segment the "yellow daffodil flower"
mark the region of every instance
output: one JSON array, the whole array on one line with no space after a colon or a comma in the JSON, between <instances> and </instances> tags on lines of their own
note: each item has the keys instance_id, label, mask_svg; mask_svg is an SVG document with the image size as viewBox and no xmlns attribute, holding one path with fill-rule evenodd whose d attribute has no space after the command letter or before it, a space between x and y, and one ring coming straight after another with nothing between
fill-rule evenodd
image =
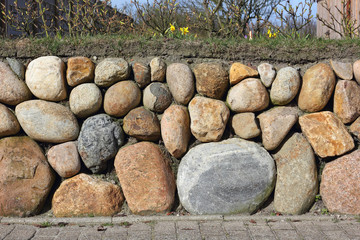
<instances>
[{"instance_id":1,"label":"yellow daffodil flower","mask_svg":"<svg viewBox=\"0 0 360 240\"><path fill-rule=\"evenodd\" d=\"M170 28L171 32L174 32L175 30L175 26L170 23Z\"/></svg>"},{"instance_id":2,"label":"yellow daffodil flower","mask_svg":"<svg viewBox=\"0 0 360 240\"><path fill-rule=\"evenodd\" d=\"M183 27L185 28L180 28L180 30L182 33L182 35L187 35L185 34L189 33L188 27Z\"/></svg>"}]
</instances>

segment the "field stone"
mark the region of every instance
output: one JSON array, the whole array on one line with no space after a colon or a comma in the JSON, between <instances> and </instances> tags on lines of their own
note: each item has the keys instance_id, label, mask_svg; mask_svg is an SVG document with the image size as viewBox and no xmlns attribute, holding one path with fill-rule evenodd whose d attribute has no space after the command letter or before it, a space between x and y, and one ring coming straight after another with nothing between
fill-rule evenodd
<instances>
[{"instance_id":1,"label":"field stone","mask_svg":"<svg viewBox=\"0 0 360 240\"><path fill-rule=\"evenodd\" d=\"M360 213L360 165L360 150L356 150L350 154L346 155L326 164L322 174L320 188L320 192L323 201L326 207L331 213L335 213L359 215Z\"/></svg>"},{"instance_id":2,"label":"field stone","mask_svg":"<svg viewBox=\"0 0 360 240\"><path fill-rule=\"evenodd\" d=\"M182 159L179 166L177 178L177 184L180 201L184 208L192 214L221 214L254 213L266 200L273 190L275 181L276 170L274 161L267 151L254 142L233 138L217 143L211 143L201 144L189 150L188 152Z\"/></svg>"},{"instance_id":3,"label":"field stone","mask_svg":"<svg viewBox=\"0 0 360 240\"><path fill-rule=\"evenodd\" d=\"M310 143L314 150L316 154L323 158L325 157L336 156L341 155L351 150L355 147L353 138L351 136L348 132L345 126L337 116L333 113L328 111L321 112L305 115L299 117L299 121L302 131Z\"/></svg>"},{"instance_id":4,"label":"field stone","mask_svg":"<svg viewBox=\"0 0 360 240\"><path fill-rule=\"evenodd\" d=\"M169 212L174 204L176 187L175 183L175 179L169 164L170 160L164 156L159 146L149 142L141 142L120 149L116 156L114 164L116 171L118 177L128 205L132 213L141 215L145 215Z\"/></svg>"},{"instance_id":5,"label":"field stone","mask_svg":"<svg viewBox=\"0 0 360 240\"><path fill-rule=\"evenodd\" d=\"M360 60L358 60L354 62L353 67L354 76L357 83L360 84Z\"/></svg>"},{"instance_id":6,"label":"field stone","mask_svg":"<svg viewBox=\"0 0 360 240\"><path fill-rule=\"evenodd\" d=\"M112 116L119 117L125 116L128 112L136 107L140 104L141 100L141 92L139 88L135 82L131 81L122 81L113 85L106 91L104 99L104 109L106 113Z\"/></svg>"},{"instance_id":7,"label":"field stone","mask_svg":"<svg viewBox=\"0 0 360 240\"><path fill-rule=\"evenodd\" d=\"M20 80L17 76L11 69L8 64L5 63L0 61L0 87L1 85L0 92L0 103L2 103L10 105L16 105L24 101L31 99L32 96L30 91L24 81Z\"/></svg>"},{"instance_id":8,"label":"field stone","mask_svg":"<svg viewBox=\"0 0 360 240\"><path fill-rule=\"evenodd\" d=\"M69 99L69 103L71 111L79 118L85 118L97 112L101 108L102 104L102 95L100 89L93 83L85 83L79 85L72 89Z\"/></svg>"},{"instance_id":9,"label":"field stone","mask_svg":"<svg viewBox=\"0 0 360 240\"><path fill-rule=\"evenodd\" d=\"M8 58L7 56L6 60L12 71L22 80L26 79L25 78L25 66L21 62L14 58Z\"/></svg>"},{"instance_id":10,"label":"field stone","mask_svg":"<svg viewBox=\"0 0 360 240\"><path fill-rule=\"evenodd\" d=\"M250 139L259 136L261 132L259 127L255 119L255 114L253 113L240 113L234 115L231 120L231 125L234 130L235 134L244 139Z\"/></svg>"},{"instance_id":11,"label":"field stone","mask_svg":"<svg viewBox=\"0 0 360 240\"><path fill-rule=\"evenodd\" d=\"M229 108L233 111L238 113L245 112L255 112L263 110L267 108L269 104L269 95L266 89L259 79L249 78L242 81L231 88L228 93L226 101Z\"/></svg>"},{"instance_id":12,"label":"field stone","mask_svg":"<svg viewBox=\"0 0 360 240\"><path fill-rule=\"evenodd\" d=\"M347 63L331 60L330 61L331 67L332 67L335 73L340 79L347 80L352 80L353 76L353 67L351 63Z\"/></svg>"},{"instance_id":13,"label":"field stone","mask_svg":"<svg viewBox=\"0 0 360 240\"><path fill-rule=\"evenodd\" d=\"M355 81L347 80L341 80L337 82L335 89L333 112L339 117L344 124L352 122L360 115L360 87Z\"/></svg>"},{"instance_id":14,"label":"field stone","mask_svg":"<svg viewBox=\"0 0 360 240\"><path fill-rule=\"evenodd\" d=\"M257 69L260 76L260 78L262 82L266 87L270 87L274 80L276 76L276 71L272 64L267 63L263 63L259 65Z\"/></svg>"},{"instance_id":15,"label":"field stone","mask_svg":"<svg viewBox=\"0 0 360 240\"><path fill-rule=\"evenodd\" d=\"M15 112L21 126L27 135L33 139L42 142L57 143L61 143L74 140L78 137L79 131L79 126L76 118L70 110L64 106L59 104L42 100L32 100L21 103L15 107Z\"/></svg>"},{"instance_id":16,"label":"field stone","mask_svg":"<svg viewBox=\"0 0 360 240\"><path fill-rule=\"evenodd\" d=\"M335 75L332 69L328 64L320 63L313 66L306 71L303 77L303 81L298 100L298 105L300 109L306 112L317 112L322 110L327 104L332 94L335 87L336 80Z\"/></svg>"},{"instance_id":17,"label":"field stone","mask_svg":"<svg viewBox=\"0 0 360 240\"><path fill-rule=\"evenodd\" d=\"M135 62L132 67L134 74L134 79L140 88L143 88L150 84L151 80L151 73L150 69L148 65L140 62Z\"/></svg>"},{"instance_id":18,"label":"field stone","mask_svg":"<svg viewBox=\"0 0 360 240\"><path fill-rule=\"evenodd\" d=\"M65 80L65 65L63 61L58 57L54 56L43 56L45 57L40 57L30 62L26 71L25 79L26 83L33 95L40 99L44 100L53 101L57 101L66 100L67 96Z\"/></svg>"},{"instance_id":19,"label":"field stone","mask_svg":"<svg viewBox=\"0 0 360 240\"><path fill-rule=\"evenodd\" d=\"M162 112L172 103L172 97L171 93L169 89L165 84L161 83L155 82L146 87L144 91L143 100L143 105L147 108L152 111L161 113Z\"/></svg>"},{"instance_id":20,"label":"field stone","mask_svg":"<svg viewBox=\"0 0 360 240\"><path fill-rule=\"evenodd\" d=\"M40 212L51 189L55 179L55 177L48 164L46 158L38 144L29 137L8 137L6 138L0 139L0 177L0 216L11 216L24 217L36 214Z\"/></svg>"},{"instance_id":21,"label":"field stone","mask_svg":"<svg viewBox=\"0 0 360 240\"><path fill-rule=\"evenodd\" d=\"M20 126L18 121L16 117L13 112L4 105L2 104L0 104L0 138L3 137L17 134L20 130Z\"/></svg>"},{"instance_id":22,"label":"field stone","mask_svg":"<svg viewBox=\"0 0 360 240\"><path fill-rule=\"evenodd\" d=\"M274 203L274 210L281 213L297 215L306 213L310 208L314 202L316 194L318 193L318 186L316 162L312 148L304 136L300 133L294 133L284 144L278 152L273 156L276 162L277 170L277 177L275 186Z\"/></svg>"},{"instance_id":23,"label":"field stone","mask_svg":"<svg viewBox=\"0 0 360 240\"><path fill-rule=\"evenodd\" d=\"M161 133L164 144L169 153L176 158L180 158L186 153L189 141L191 136L190 125L190 117L187 108L183 106L179 105L172 105L166 109L162 117L161 122Z\"/></svg>"},{"instance_id":24,"label":"field stone","mask_svg":"<svg viewBox=\"0 0 360 240\"><path fill-rule=\"evenodd\" d=\"M68 85L72 87L76 86L83 83L92 82L94 79L95 64L88 58L86 57L72 57L68 59L66 76Z\"/></svg>"},{"instance_id":25,"label":"field stone","mask_svg":"<svg viewBox=\"0 0 360 240\"><path fill-rule=\"evenodd\" d=\"M166 69L166 64L160 57L156 57L152 59L150 63L151 75L151 81L153 82L157 81L158 82L163 82L165 81Z\"/></svg>"},{"instance_id":26,"label":"field stone","mask_svg":"<svg viewBox=\"0 0 360 240\"><path fill-rule=\"evenodd\" d=\"M257 77L259 74L256 70L250 67L240 63L236 62L237 63L233 63L230 69L229 75L230 85L234 85L246 78L250 78Z\"/></svg>"},{"instance_id":27,"label":"field stone","mask_svg":"<svg viewBox=\"0 0 360 240\"><path fill-rule=\"evenodd\" d=\"M297 107L275 107L261 114L257 118L259 119L262 135L262 142L265 149L269 150L273 150L278 147L283 140L297 121L298 119L298 111Z\"/></svg>"},{"instance_id":28,"label":"field stone","mask_svg":"<svg viewBox=\"0 0 360 240\"><path fill-rule=\"evenodd\" d=\"M224 67L219 63L202 63L195 66L193 70L195 76L196 82L196 89L198 93L204 96L216 99L221 99L226 92L229 84L229 77L228 73Z\"/></svg>"},{"instance_id":29,"label":"field stone","mask_svg":"<svg viewBox=\"0 0 360 240\"><path fill-rule=\"evenodd\" d=\"M60 144L53 146L48 150L47 155L48 161L51 166L60 176L64 178L68 178L74 176L80 171L81 167L81 163L76 144L75 142L69 142Z\"/></svg>"},{"instance_id":30,"label":"field stone","mask_svg":"<svg viewBox=\"0 0 360 240\"><path fill-rule=\"evenodd\" d=\"M78 150L82 160L87 168L88 168L94 173L100 173L106 169L108 160L114 158L118 150L124 143L124 134L119 121L105 114L100 114L87 118L82 125L78 140Z\"/></svg>"},{"instance_id":31,"label":"field stone","mask_svg":"<svg viewBox=\"0 0 360 240\"><path fill-rule=\"evenodd\" d=\"M358 117L350 126L349 131L359 139L360 139L360 117Z\"/></svg>"},{"instance_id":32,"label":"field stone","mask_svg":"<svg viewBox=\"0 0 360 240\"><path fill-rule=\"evenodd\" d=\"M190 126L192 134L200 141L203 142L219 141L224 133L230 114L230 112L225 103L219 100L199 96L195 96L189 104L189 110L191 122Z\"/></svg>"},{"instance_id":33,"label":"field stone","mask_svg":"<svg viewBox=\"0 0 360 240\"><path fill-rule=\"evenodd\" d=\"M56 217L75 217L82 216L87 217L91 215L94 216L112 216L121 211L122 206L124 201L124 197L119 186L93 177L82 173L74 177L63 181L55 193L52 200L52 211Z\"/></svg>"},{"instance_id":34,"label":"field stone","mask_svg":"<svg viewBox=\"0 0 360 240\"><path fill-rule=\"evenodd\" d=\"M130 75L130 67L127 61L122 58L106 58L97 65L95 69L95 84L96 84L101 87L108 87L115 83L119 81L128 79Z\"/></svg>"},{"instance_id":35,"label":"field stone","mask_svg":"<svg viewBox=\"0 0 360 240\"><path fill-rule=\"evenodd\" d=\"M273 104L276 105L285 105L289 103L294 99L298 92L301 84L301 81L300 76L297 70L291 67L286 67L279 70L275 79L272 85L270 93L270 98Z\"/></svg>"},{"instance_id":36,"label":"field stone","mask_svg":"<svg viewBox=\"0 0 360 240\"><path fill-rule=\"evenodd\" d=\"M156 115L152 111L147 110L143 107L139 107L132 110L127 114L123 120L123 128L126 134L130 136L134 137L140 140L149 141L156 141L160 139L161 135L161 130L160 123Z\"/></svg>"}]
</instances>

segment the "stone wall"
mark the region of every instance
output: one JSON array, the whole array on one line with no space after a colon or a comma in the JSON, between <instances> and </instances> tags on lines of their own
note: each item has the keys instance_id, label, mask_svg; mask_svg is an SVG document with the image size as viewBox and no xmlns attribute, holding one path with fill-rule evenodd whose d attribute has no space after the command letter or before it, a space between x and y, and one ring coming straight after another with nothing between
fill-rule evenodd
<instances>
[{"instance_id":1,"label":"stone wall","mask_svg":"<svg viewBox=\"0 0 360 240\"><path fill-rule=\"evenodd\" d=\"M171 63L157 57L149 61L127 61L121 58L105 58L96 64L87 57L72 57L64 61L56 56L45 56L32 60L26 67L16 59L8 59L0 64L0 216L29 216L41 213L47 200L51 202L52 213L56 216L99 216L114 215L123 210L124 201L132 213L143 215L161 213L165 214L176 209L179 203L191 214L220 214L255 213L274 191L273 210L283 214L304 214L311 208L319 191L326 207L331 213L360 214L360 151L357 143L360 131L360 61L349 63L336 61L314 64L301 71L292 67L276 67L266 62L253 67L237 62L227 65L209 61L197 64Z\"/></svg>"}]
</instances>

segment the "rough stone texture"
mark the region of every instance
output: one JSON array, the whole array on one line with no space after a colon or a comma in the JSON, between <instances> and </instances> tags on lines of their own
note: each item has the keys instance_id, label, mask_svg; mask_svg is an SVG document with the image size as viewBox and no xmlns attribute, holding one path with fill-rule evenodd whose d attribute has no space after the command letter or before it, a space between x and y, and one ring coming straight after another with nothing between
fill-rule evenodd
<instances>
[{"instance_id":1,"label":"rough stone texture","mask_svg":"<svg viewBox=\"0 0 360 240\"><path fill-rule=\"evenodd\" d=\"M353 70L355 79L357 82L358 83L360 84L360 60L358 60L354 62L353 66Z\"/></svg>"},{"instance_id":2,"label":"rough stone texture","mask_svg":"<svg viewBox=\"0 0 360 240\"><path fill-rule=\"evenodd\" d=\"M312 205L318 192L318 185L316 163L315 157L312 148L303 135L299 133L294 133L284 144L278 152L274 156L277 168L277 177L275 186L274 205L274 210L281 213L299 215L297 214L302 214L308 211Z\"/></svg>"},{"instance_id":3,"label":"rough stone texture","mask_svg":"<svg viewBox=\"0 0 360 240\"><path fill-rule=\"evenodd\" d=\"M31 99L32 96L30 91L25 83L16 76L9 66L5 63L0 61L0 87L1 85L0 92L0 103L2 103L10 105L16 105L20 103L21 102Z\"/></svg>"},{"instance_id":4,"label":"rough stone texture","mask_svg":"<svg viewBox=\"0 0 360 240\"><path fill-rule=\"evenodd\" d=\"M255 114L253 113L240 113L234 115L231 120L231 125L236 135L237 135L242 138L246 139L250 139L259 136L261 132L259 127L255 119Z\"/></svg>"},{"instance_id":5,"label":"rough stone texture","mask_svg":"<svg viewBox=\"0 0 360 240\"><path fill-rule=\"evenodd\" d=\"M99 111L102 105L102 95L100 89L93 83L87 83L76 86L71 92L69 99L69 103L71 111L79 118L85 118Z\"/></svg>"},{"instance_id":6,"label":"rough stone texture","mask_svg":"<svg viewBox=\"0 0 360 240\"><path fill-rule=\"evenodd\" d=\"M158 112L160 113L164 111L172 102L172 97L171 93L169 89L165 84L161 83L153 83L148 86L144 89L143 104L144 106L152 111Z\"/></svg>"},{"instance_id":7,"label":"rough stone texture","mask_svg":"<svg viewBox=\"0 0 360 240\"><path fill-rule=\"evenodd\" d=\"M68 178L74 176L80 171L81 167L81 163L76 144L75 142L69 142L57 145L52 147L48 150L47 155L48 161L51 166L60 176L64 178Z\"/></svg>"},{"instance_id":8,"label":"rough stone texture","mask_svg":"<svg viewBox=\"0 0 360 240\"><path fill-rule=\"evenodd\" d=\"M58 57L54 56L43 56L45 57L40 57L30 62L27 68L25 77L26 83L33 95L40 99L51 101L60 101L66 99L67 95L65 81L65 65L63 61Z\"/></svg>"},{"instance_id":9,"label":"rough stone texture","mask_svg":"<svg viewBox=\"0 0 360 240\"><path fill-rule=\"evenodd\" d=\"M234 138L223 141L219 143L208 143L199 145L191 149L182 159L179 166L177 178L177 184L180 201L186 210L193 214L221 214L252 213L256 211L271 193L274 187L276 170L274 161L266 150L262 148L256 143Z\"/></svg>"},{"instance_id":10,"label":"rough stone texture","mask_svg":"<svg viewBox=\"0 0 360 240\"><path fill-rule=\"evenodd\" d=\"M344 124L352 122L360 115L360 87L355 81L345 80L339 80L335 88L334 99L334 113L341 119Z\"/></svg>"},{"instance_id":11,"label":"rough stone texture","mask_svg":"<svg viewBox=\"0 0 360 240\"><path fill-rule=\"evenodd\" d=\"M119 149L124 143L124 134L120 125L120 122L116 120L105 114L100 114L93 116L86 119L81 128L78 140L78 150L81 157L86 167L90 169L93 173L97 173L101 172L106 169L107 165L107 161L114 157Z\"/></svg>"},{"instance_id":12,"label":"rough stone texture","mask_svg":"<svg viewBox=\"0 0 360 240\"><path fill-rule=\"evenodd\" d=\"M263 110L267 108L269 104L269 95L266 89L259 79L251 78L242 81L236 85L231 88L228 93L226 102L232 111L237 112L254 112Z\"/></svg>"},{"instance_id":13,"label":"rough stone texture","mask_svg":"<svg viewBox=\"0 0 360 240\"><path fill-rule=\"evenodd\" d=\"M276 76L276 71L272 64L267 63L263 63L259 65L257 69L260 76L260 78L262 82L266 87L270 87L274 80Z\"/></svg>"},{"instance_id":14,"label":"rough stone texture","mask_svg":"<svg viewBox=\"0 0 360 240\"><path fill-rule=\"evenodd\" d=\"M161 133L164 144L170 154L176 158L181 158L187 150L188 144L191 136L190 125L190 117L188 111L185 106L177 105L173 105L166 109L162 117L161 122Z\"/></svg>"},{"instance_id":15,"label":"rough stone texture","mask_svg":"<svg viewBox=\"0 0 360 240\"><path fill-rule=\"evenodd\" d=\"M231 113L223 101L217 100L199 96L195 96L189 104L189 110L191 122L191 126L190 124L192 134L199 140L203 142L219 141L223 134L228 120Z\"/></svg>"},{"instance_id":16,"label":"rough stone texture","mask_svg":"<svg viewBox=\"0 0 360 240\"><path fill-rule=\"evenodd\" d=\"M234 85L246 78L253 77L257 77L259 74L256 70L243 64L236 62L237 63L233 63L230 69L229 77L230 81L230 85Z\"/></svg>"},{"instance_id":17,"label":"rough stone texture","mask_svg":"<svg viewBox=\"0 0 360 240\"><path fill-rule=\"evenodd\" d=\"M156 57L152 59L150 63L151 73L151 81L154 82L154 81L163 82L165 81L166 69L166 64L160 57Z\"/></svg>"},{"instance_id":18,"label":"rough stone texture","mask_svg":"<svg viewBox=\"0 0 360 240\"><path fill-rule=\"evenodd\" d=\"M94 63L88 58L86 57L72 57L68 59L67 66L67 70L66 74L67 80L68 85L73 87L83 83L90 82L94 81L94 75L95 67Z\"/></svg>"},{"instance_id":19,"label":"rough stone texture","mask_svg":"<svg viewBox=\"0 0 360 240\"><path fill-rule=\"evenodd\" d=\"M347 80L351 80L353 77L353 70L352 65L351 63L347 63L331 60L330 61L331 67L332 67L335 73L340 79Z\"/></svg>"},{"instance_id":20,"label":"rough stone texture","mask_svg":"<svg viewBox=\"0 0 360 240\"><path fill-rule=\"evenodd\" d=\"M339 118L336 117L334 113L326 111L322 112L314 113L306 115L299 117L299 122L302 130L305 135L312 146L316 154L323 158L325 157L341 155L353 149L354 147L354 142L352 138L348 132L346 128Z\"/></svg>"},{"instance_id":21,"label":"rough stone texture","mask_svg":"<svg viewBox=\"0 0 360 240\"><path fill-rule=\"evenodd\" d=\"M139 105L141 101L141 92L138 86L132 81L124 81L117 83L112 86L106 91L104 99L104 109L106 113L113 116L120 117L124 116L131 110Z\"/></svg>"},{"instance_id":22,"label":"rough stone texture","mask_svg":"<svg viewBox=\"0 0 360 240\"><path fill-rule=\"evenodd\" d=\"M103 87L108 87L115 83L119 81L128 79L130 75L130 68L128 62L121 58L106 58L97 65L95 69L95 80L94 80L97 85Z\"/></svg>"},{"instance_id":23,"label":"rough stone texture","mask_svg":"<svg viewBox=\"0 0 360 240\"><path fill-rule=\"evenodd\" d=\"M329 65L323 63L319 63L306 71L303 77L303 83L301 88L299 97L298 101L298 105L301 110L308 112L316 112L321 110L325 107L329 100L332 94L335 87L335 75L332 69Z\"/></svg>"},{"instance_id":24,"label":"rough stone texture","mask_svg":"<svg viewBox=\"0 0 360 240\"><path fill-rule=\"evenodd\" d=\"M272 87L270 93L270 98L273 104L276 105L285 105L289 103L294 99L298 92L300 87L301 81L300 76L297 70L291 67L286 67L279 70L275 79L272 85Z\"/></svg>"},{"instance_id":25,"label":"rough stone texture","mask_svg":"<svg viewBox=\"0 0 360 240\"><path fill-rule=\"evenodd\" d=\"M148 65L140 62L135 62L132 67L134 74L134 78L135 82L139 85L140 88L143 88L150 84L151 80L151 73L150 69Z\"/></svg>"},{"instance_id":26,"label":"rough stone texture","mask_svg":"<svg viewBox=\"0 0 360 240\"><path fill-rule=\"evenodd\" d=\"M358 118L351 124L349 129L351 133L357 137L359 140L360 136L360 117Z\"/></svg>"},{"instance_id":27,"label":"rough stone texture","mask_svg":"<svg viewBox=\"0 0 360 240\"><path fill-rule=\"evenodd\" d=\"M138 108L131 110L125 117L123 121L123 126L124 130L127 135L132 136L140 140L151 141L156 141L160 139L160 123L156 115L152 111L147 110L143 107L138 107Z\"/></svg>"},{"instance_id":28,"label":"rough stone texture","mask_svg":"<svg viewBox=\"0 0 360 240\"><path fill-rule=\"evenodd\" d=\"M322 174L320 189L320 194L325 205L330 212L346 214L352 214L359 215L360 213L360 149L326 164Z\"/></svg>"},{"instance_id":29,"label":"rough stone texture","mask_svg":"<svg viewBox=\"0 0 360 240\"><path fill-rule=\"evenodd\" d=\"M56 217L63 217L86 216L92 215L95 216L111 216L121 211L124 200L120 187L116 185L90 176L82 173L70 179L65 180L56 191L52 200L52 208L53 212Z\"/></svg>"},{"instance_id":30,"label":"rough stone texture","mask_svg":"<svg viewBox=\"0 0 360 240\"><path fill-rule=\"evenodd\" d=\"M16 115L21 126L28 136L35 140L43 142L60 143L74 140L78 137L79 131L79 126L76 118L69 109L59 104L42 100L31 100L22 103L16 106L15 111Z\"/></svg>"},{"instance_id":31,"label":"rough stone texture","mask_svg":"<svg viewBox=\"0 0 360 240\"><path fill-rule=\"evenodd\" d=\"M229 75L225 68L219 63L202 63L195 66L193 70L195 76L196 82L196 89L199 94L212 98L217 99L221 99L226 92L229 84Z\"/></svg>"},{"instance_id":32,"label":"rough stone texture","mask_svg":"<svg viewBox=\"0 0 360 240\"><path fill-rule=\"evenodd\" d=\"M24 64L23 64L16 59L7 57L6 60L10 67L13 72L22 80L26 79L25 78L25 68Z\"/></svg>"},{"instance_id":33,"label":"rough stone texture","mask_svg":"<svg viewBox=\"0 0 360 240\"><path fill-rule=\"evenodd\" d=\"M180 63L173 63L167 67L166 75L166 79L170 90L175 100L180 104L187 105L192 98L195 92L194 79L193 74L191 70L187 65Z\"/></svg>"},{"instance_id":34,"label":"rough stone texture","mask_svg":"<svg viewBox=\"0 0 360 240\"><path fill-rule=\"evenodd\" d=\"M55 178L40 147L33 140L28 137L10 137L1 139L0 140L0 216L15 216L24 217L39 213L53 184Z\"/></svg>"},{"instance_id":35,"label":"rough stone texture","mask_svg":"<svg viewBox=\"0 0 360 240\"><path fill-rule=\"evenodd\" d=\"M283 140L289 132L298 119L298 111L297 107L276 107L263 113L258 116L262 133L262 142L266 150L273 150L278 147Z\"/></svg>"},{"instance_id":36,"label":"rough stone texture","mask_svg":"<svg viewBox=\"0 0 360 240\"><path fill-rule=\"evenodd\" d=\"M166 159L157 145L147 142L142 142L120 149L116 156L114 165L123 191L130 210L135 214L145 215L163 212L169 212L174 203L176 186L175 183L175 179L169 164L169 159Z\"/></svg>"},{"instance_id":37,"label":"rough stone texture","mask_svg":"<svg viewBox=\"0 0 360 240\"><path fill-rule=\"evenodd\" d=\"M2 104L0 104L0 137L6 137L4 136L14 135L20 131L20 126L18 121L16 117L13 112L4 105Z\"/></svg>"}]
</instances>

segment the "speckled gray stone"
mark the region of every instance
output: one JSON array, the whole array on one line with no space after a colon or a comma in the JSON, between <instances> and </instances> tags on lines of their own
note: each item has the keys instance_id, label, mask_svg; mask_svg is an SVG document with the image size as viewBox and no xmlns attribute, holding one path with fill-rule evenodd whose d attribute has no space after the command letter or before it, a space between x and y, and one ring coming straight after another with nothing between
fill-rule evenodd
<instances>
[{"instance_id":1,"label":"speckled gray stone","mask_svg":"<svg viewBox=\"0 0 360 240\"><path fill-rule=\"evenodd\" d=\"M166 110L166 108L170 105L172 101L172 97L171 93L169 89L165 84L157 82L154 82L145 88L143 98L143 102L144 106L152 111L156 112L160 112L160 113Z\"/></svg>"},{"instance_id":2,"label":"speckled gray stone","mask_svg":"<svg viewBox=\"0 0 360 240\"><path fill-rule=\"evenodd\" d=\"M185 209L192 214L221 214L252 213L258 209L271 193L274 187L276 171L274 161L268 152L257 144L253 142L234 138L217 143L208 143L199 145L191 149L182 159L179 166L177 178L177 185L180 200Z\"/></svg>"},{"instance_id":3,"label":"speckled gray stone","mask_svg":"<svg viewBox=\"0 0 360 240\"><path fill-rule=\"evenodd\" d=\"M12 58L6 58L7 62L14 73L22 80L26 79L25 78L25 68L24 64L23 64L16 59Z\"/></svg>"},{"instance_id":4,"label":"speckled gray stone","mask_svg":"<svg viewBox=\"0 0 360 240\"><path fill-rule=\"evenodd\" d=\"M115 157L118 150L124 143L124 134L119 122L109 116L105 114L100 114L93 116L86 119L82 126L79 136L78 141L78 149L82 160L86 166L88 168L94 173L99 173L106 169L107 165L107 161Z\"/></svg>"}]
</instances>

